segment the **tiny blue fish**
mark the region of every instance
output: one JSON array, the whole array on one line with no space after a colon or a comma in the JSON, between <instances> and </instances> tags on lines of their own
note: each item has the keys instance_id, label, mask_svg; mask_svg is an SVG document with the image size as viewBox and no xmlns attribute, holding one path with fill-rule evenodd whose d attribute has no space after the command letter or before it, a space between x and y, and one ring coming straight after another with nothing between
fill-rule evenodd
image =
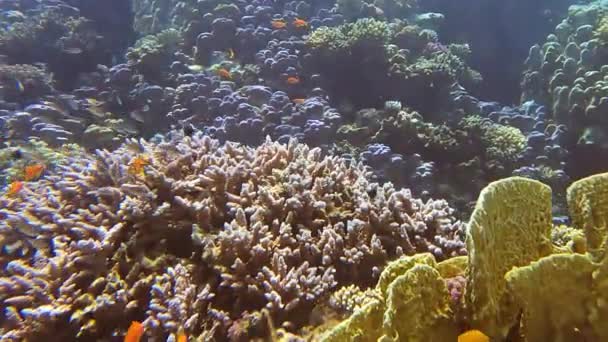
<instances>
[{"instance_id":1,"label":"tiny blue fish","mask_svg":"<svg viewBox=\"0 0 608 342\"><path fill-rule=\"evenodd\" d=\"M20 93L21 93L25 91L25 88L22 82L18 80L16 80L16 88L19 92Z\"/></svg>"}]
</instances>

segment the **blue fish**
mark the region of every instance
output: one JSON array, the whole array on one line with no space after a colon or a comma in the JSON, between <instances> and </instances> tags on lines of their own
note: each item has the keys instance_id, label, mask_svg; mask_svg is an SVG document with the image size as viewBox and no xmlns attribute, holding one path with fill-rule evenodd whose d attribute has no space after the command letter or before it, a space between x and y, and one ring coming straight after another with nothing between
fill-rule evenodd
<instances>
[{"instance_id":1,"label":"blue fish","mask_svg":"<svg viewBox=\"0 0 608 342\"><path fill-rule=\"evenodd\" d=\"M18 93L23 93L25 90L25 88L23 84L20 80L16 80L16 85L15 83L16 89L20 92Z\"/></svg>"}]
</instances>

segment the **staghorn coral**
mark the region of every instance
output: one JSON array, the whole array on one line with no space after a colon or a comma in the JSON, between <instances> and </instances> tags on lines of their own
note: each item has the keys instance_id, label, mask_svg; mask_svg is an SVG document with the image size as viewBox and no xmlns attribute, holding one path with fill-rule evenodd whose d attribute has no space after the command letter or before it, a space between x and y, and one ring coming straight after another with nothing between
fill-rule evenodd
<instances>
[{"instance_id":1,"label":"staghorn coral","mask_svg":"<svg viewBox=\"0 0 608 342\"><path fill-rule=\"evenodd\" d=\"M361 308L374 299L380 299L380 295L376 289L369 288L365 290L360 289L357 285L349 285L341 288L333 293L330 298L329 303L330 307L340 313L349 315Z\"/></svg>"},{"instance_id":2,"label":"staghorn coral","mask_svg":"<svg viewBox=\"0 0 608 342\"><path fill-rule=\"evenodd\" d=\"M313 305L324 300L336 286L373 283L385 262L400 255L443 249L441 255L447 257L464 252L460 239L461 225L451 217L451 210L444 201L423 201L412 198L408 191L395 189L389 184L380 187L367 180L368 173L362 165L349 165L338 157L322 157L319 149L310 149L293 141L286 145L268 142L255 149L229 143L224 145L205 136L180 137L175 134L173 140L157 143L131 141L114 152L100 151L94 156L69 157L65 163L36 182L30 182L14 197L0 196L2 264L0 295L5 319L0 329L4 335L16 338L43 338L58 333L66 339L81 338L97 339L124 332L130 320L143 320L150 337L166 337L182 328L191 336L246 338L268 334L262 312L266 310L273 321L290 330L296 330L306 324ZM136 160L145 160L139 172L131 166ZM425 240L442 234L447 240ZM374 186L374 195L367 193Z\"/></svg>"}]
</instances>

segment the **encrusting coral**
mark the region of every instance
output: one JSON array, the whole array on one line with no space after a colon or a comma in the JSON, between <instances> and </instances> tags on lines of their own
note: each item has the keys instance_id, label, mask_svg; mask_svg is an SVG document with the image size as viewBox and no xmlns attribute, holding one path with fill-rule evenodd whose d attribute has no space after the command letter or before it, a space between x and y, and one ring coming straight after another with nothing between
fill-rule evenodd
<instances>
[{"instance_id":1,"label":"encrusting coral","mask_svg":"<svg viewBox=\"0 0 608 342\"><path fill-rule=\"evenodd\" d=\"M373 285L386 262L408 253L431 252L441 259L465 253L461 223L454 219L446 201L414 199L408 190L396 190L389 184L381 186L368 181L369 171L360 164L350 164L338 157L322 157L321 151L293 142L283 145L269 141L255 149L229 143L223 145L205 136L184 137L176 135L164 142L130 141L114 152L100 151L94 156L67 157L66 162L15 194L0 196L0 244L2 248L0 294L3 316L0 330L5 337L19 339L60 335L65 338L101 338L124 333L130 320L143 321L148 337L165 337L182 329L190 336L212 336L237 340L268 335L265 316L293 333L307 324L312 308L326 300L336 287L352 284Z\"/></svg>"},{"instance_id":2,"label":"encrusting coral","mask_svg":"<svg viewBox=\"0 0 608 342\"><path fill-rule=\"evenodd\" d=\"M385 268L375 289L379 295L366 301L347 319L337 325L323 336L323 341L377 341L380 337L384 341L454 341L460 332L469 328L478 329L497 341L604 341L608 336L608 330L604 322L608 315L606 288L608 260L605 256L606 198L608 174L600 174L577 181L570 186L568 193L568 204L577 228L558 227L559 231L580 238L572 229L578 229L588 237L589 253L580 247L569 251L551 242L551 192L549 187L539 182L519 177L512 177L491 183L481 193L467 231L468 256L453 258L437 263L431 255L425 254L404 257L392 262ZM463 297L453 291L455 282L462 282L463 276L467 279ZM413 310L424 301L419 310Z\"/></svg>"}]
</instances>

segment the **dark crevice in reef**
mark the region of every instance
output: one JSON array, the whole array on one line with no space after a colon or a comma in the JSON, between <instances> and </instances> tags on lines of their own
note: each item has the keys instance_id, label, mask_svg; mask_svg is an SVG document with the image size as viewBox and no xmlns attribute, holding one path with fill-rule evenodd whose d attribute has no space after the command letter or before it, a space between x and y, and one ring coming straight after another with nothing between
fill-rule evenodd
<instances>
[{"instance_id":1,"label":"dark crevice in reef","mask_svg":"<svg viewBox=\"0 0 608 342\"><path fill-rule=\"evenodd\" d=\"M523 0L474 0L464 1L442 0L428 0L421 3L426 11L439 12L445 15L445 21L439 32L444 42L469 43L473 53L469 62L472 67L482 73L484 80L484 86L480 87L475 95L487 100L493 100L508 104L518 104L520 95L520 80L524 61L531 46L540 41L544 41L547 35L553 32L554 28L566 14L568 6L577 2L572 0L539 0L535 1Z\"/></svg>"},{"instance_id":2,"label":"dark crevice in reef","mask_svg":"<svg viewBox=\"0 0 608 342\"><path fill-rule=\"evenodd\" d=\"M570 147L566 167L567 174L574 180L578 180L599 173L608 172L608 147L593 145L582 145L581 144Z\"/></svg>"},{"instance_id":3,"label":"dark crevice in reef","mask_svg":"<svg viewBox=\"0 0 608 342\"><path fill-rule=\"evenodd\" d=\"M81 15L94 21L95 27L98 32L105 37L111 38L111 45L108 47L114 55L122 55L125 49L135 43L136 35L133 29L134 14L132 8L131 1L119 0L89 1L91 0L66 0L67 3L77 8L81 11Z\"/></svg>"}]
</instances>

